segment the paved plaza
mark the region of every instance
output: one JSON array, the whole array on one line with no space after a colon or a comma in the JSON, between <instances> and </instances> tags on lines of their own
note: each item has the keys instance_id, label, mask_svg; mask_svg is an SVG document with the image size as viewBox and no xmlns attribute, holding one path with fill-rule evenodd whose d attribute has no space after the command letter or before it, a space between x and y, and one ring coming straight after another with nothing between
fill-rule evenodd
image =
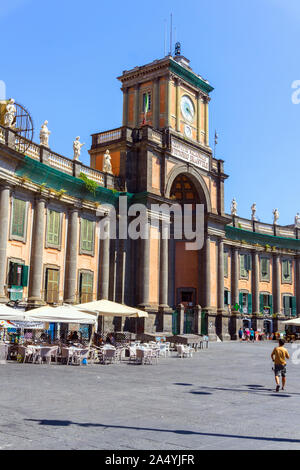
<instances>
[{"instance_id":1,"label":"paved plaza","mask_svg":"<svg viewBox=\"0 0 300 470\"><path fill-rule=\"evenodd\" d=\"M251 344L233 342L211 344L209 349L198 352L192 359L161 358L158 365L130 365L126 363L111 365L65 366L8 363L0 366L1 379L0 396L0 449L116 449L120 450L143 449L167 449L172 450L213 449L300 449L300 434L298 414L300 391L300 365L291 363L288 369L287 390L278 394L274 393L274 383L270 355L275 343L267 342ZM287 345L291 355L296 351Z\"/></svg>"}]
</instances>

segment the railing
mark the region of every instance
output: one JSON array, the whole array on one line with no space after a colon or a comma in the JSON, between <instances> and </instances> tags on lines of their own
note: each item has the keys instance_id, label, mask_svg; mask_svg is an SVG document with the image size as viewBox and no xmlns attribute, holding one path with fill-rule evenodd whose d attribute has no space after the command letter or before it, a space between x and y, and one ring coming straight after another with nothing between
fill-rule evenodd
<instances>
[{"instance_id":1,"label":"railing","mask_svg":"<svg viewBox=\"0 0 300 470\"><path fill-rule=\"evenodd\" d=\"M85 174L88 178L103 186L104 184L104 175L88 167L82 167L81 170L81 172Z\"/></svg>"},{"instance_id":2,"label":"railing","mask_svg":"<svg viewBox=\"0 0 300 470\"><path fill-rule=\"evenodd\" d=\"M104 143L112 141L121 139L122 135L122 131L123 127L109 131L97 134L98 135L92 136L96 138L96 142L95 143L96 145L100 145Z\"/></svg>"},{"instance_id":3,"label":"railing","mask_svg":"<svg viewBox=\"0 0 300 470\"><path fill-rule=\"evenodd\" d=\"M50 152L48 155L48 162L49 166L53 167L69 174L73 175L73 162L70 160L57 154Z\"/></svg>"},{"instance_id":4,"label":"railing","mask_svg":"<svg viewBox=\"0 0 300 470\"><path fill-rule=\"evenodd\" d=\"M118 178L110 175L106 178L104 173L84 165L80 161L75 161L51 151L49 148L34 143L19 135L13 130L0 126L0 142L27 156L43 163L60 171L79 178L81 172L101 186L106 185L108 180L109 187L113 187L118 186ZM103 141L110 138L121 138L122 130L127 128L121 128L110 132L104 133Z\"/></svg>"}]
</instances>

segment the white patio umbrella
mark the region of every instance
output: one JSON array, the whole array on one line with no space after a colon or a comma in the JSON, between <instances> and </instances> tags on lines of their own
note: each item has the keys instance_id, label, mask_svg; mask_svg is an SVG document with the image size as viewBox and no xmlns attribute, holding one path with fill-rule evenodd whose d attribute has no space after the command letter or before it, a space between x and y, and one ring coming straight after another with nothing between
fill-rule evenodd
<instances>
[{"instance_id":1,"label":"white patio umbrella","mask_svg":"<svg viewBox=\"0 0 300 470\"><path fill-rule=\"evenodd\" d=\"M148 317L148 313L142 310L132 307L107 300L103 299L101 300L75 305L74 307L79 310L83 312L87 312L96 315L115 317L129 317L146 318Z\"/></svg>"},{"instance_id":2,"label":"white patio umbrella","mask_svg":"<svg viewBox=\"0 0 300 470\"><path fill-rule=\"evenodd\" d=\"M285 321L281 322L285 325L298 326L300 326L300 318L294 318L296 319L287 320L289 321Z\"/></svg>"},{"instance_id":3,"label":"white patio umbrella","mask_svg":"<svg viewBox=\"0 0 300 470\"><path fill-rule=\"evenodd\" d=\"M62 306L54 307L48 306L44 306L39 308L31 310L26 312L26 321L36 321L50 323L66 323L85 324L89 324L96 325L96 320L95 316L88 313L83 312L71 306Z\"/></svg>"},{"instance_id":4,"label":"white patio umbrella","mask_svg":"<svg viewBox=\"0 0 300 470\"><path fill-rule=\"evenodd\" d=\"M20 309L16 309L8 306L4 304L0 304L0 320L19 321L24 321L25 319L25 312L21 311Z\"/></svg>"}]
</instances>

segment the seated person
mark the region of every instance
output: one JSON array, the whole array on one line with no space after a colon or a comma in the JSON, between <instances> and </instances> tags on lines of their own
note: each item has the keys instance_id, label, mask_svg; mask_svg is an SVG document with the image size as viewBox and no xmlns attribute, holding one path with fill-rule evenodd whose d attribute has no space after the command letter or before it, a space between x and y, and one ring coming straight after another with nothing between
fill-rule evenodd
<instances>
[{"instance_id":1,"label":"seated person","mask_svg":"<svg viewBox=\"0 0 300 470\"><path fill-rule=\"evenodd\" d=\"M106 341L106 343L113 345L117 344L116 343L115 339L112 333L111 333L107 336Z\"/></svg>"}]
</instances>

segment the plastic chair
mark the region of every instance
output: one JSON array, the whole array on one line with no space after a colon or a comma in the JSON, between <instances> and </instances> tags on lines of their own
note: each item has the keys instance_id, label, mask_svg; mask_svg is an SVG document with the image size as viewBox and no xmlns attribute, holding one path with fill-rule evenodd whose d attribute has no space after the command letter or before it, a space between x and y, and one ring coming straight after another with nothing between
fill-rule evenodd
<instances>
[{"instance_id":1,"label":"plastic chair","mask_svg":"<svg viewBox=\"0 0 300 470\"><path fill-rule=\"evenodd\" d=\"M115 349L105 349L103 352L103 364L111 363L116 361L117 353Z\"/></svg>"}]
</instances>

